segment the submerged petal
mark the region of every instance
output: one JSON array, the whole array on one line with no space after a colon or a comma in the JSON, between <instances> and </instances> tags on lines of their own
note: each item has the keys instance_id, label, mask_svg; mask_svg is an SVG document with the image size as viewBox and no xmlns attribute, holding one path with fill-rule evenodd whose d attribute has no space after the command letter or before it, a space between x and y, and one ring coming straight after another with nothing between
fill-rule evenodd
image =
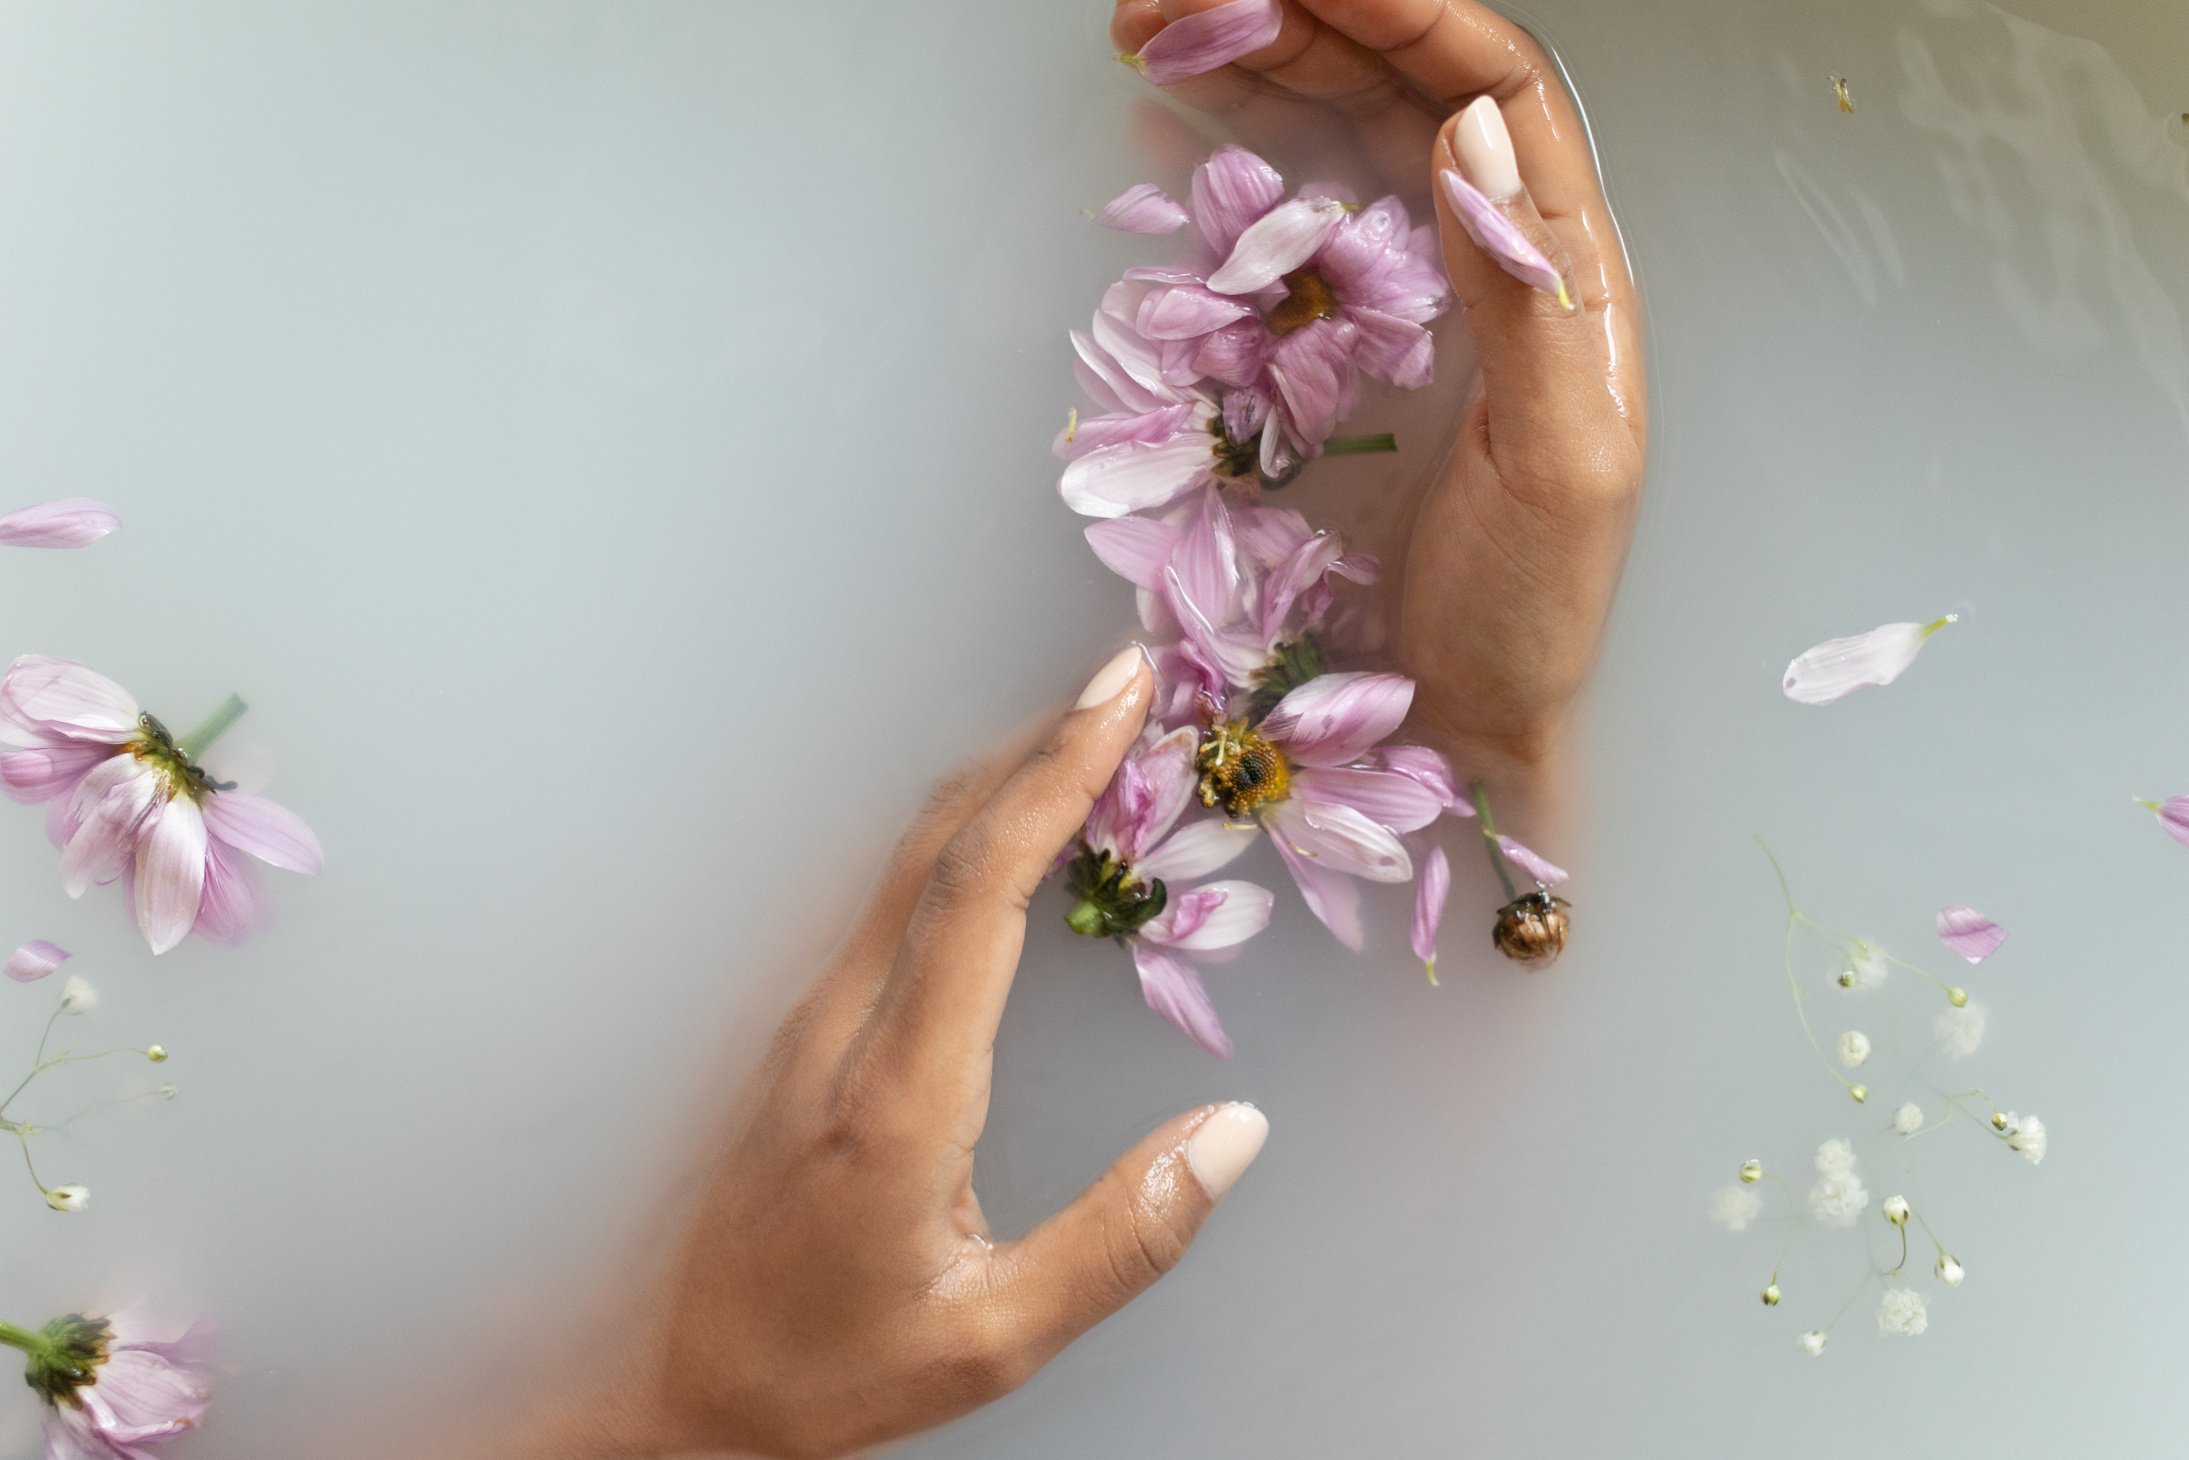
<instances>
[{"instance_id":1,"label":"submerged petal","mask_svg":"<svg viewBox=\"0 0 2189 1460\"><path fill-rule=\"evenodd\" d=\"M110 744L91 744L38 747L0 753L0 787L10 799L27 804L46 802L69 795L94 767L117 753Z\"/></svg>"},{"instance_id":2,"label":"submerged petal","mask_svg":"<svg viewBox=\"0 0 2189 1460\"><path fill-rule=\"evenodd\" d=\"M1071 509L1085 516L1112 518L1165 505L1188 491L1207 476L1213 462L1212 438L1205 431L1188 431L1161 443L1132 442L1100 448L1069 463L1059 483L1060 494Z\"/></svg>"},{"instance_id":3,"label":"submerged petal","mask_svg":"<svg viewBox=\"0 0 2189 1460\"><path fill-rule=\"evenodd\" d=\"M1173 832L1136 864L1136 869L1143 877L1173 882L1205 876L1227 865L1254 843L1260 832L1259 824L1230 822L1219 818L1208 818L1187 824Z\"/></svg>"},{"instance_id":4,"label":"submerged petal","mask_svg":"<svg viewBox=\"0 0 2189 1460\"><path fill-rule=\"evenodd\" d=\"M2160 802L2138 798L2138 803L2153 813L2170 836L2185 846L2189 846L2189 796L2175 796ZM4 773L6 758L0 756L0 773Z\"/></svg>"},{"instance_id":5,"label":"submerged petal","mask_svg":"<svg viewBox=\"0 0 2189 1460\"><path fill-rule=\"evenodd\" d=\"M1120 231L1140 234L1163 235L1175 232L1188 222L1188 216L1183 206L1154 184L1143 183L1132 186L1110 202L1092 218L1097 224Z\"/></svg>"},{"instance_id":6,"label":"submerged petal","mask_svg":"<svg viewBox=\"0 0 2189 1460\"><path fill-rule=\"evenodd\" d=\"M1191 962L1135 939L1133 952L1143 994L1148 1006L1167 1019L1205 1051L1219 1058L1228 1058L1234 1049L1222 1027L1206 990Z\"/></svg>"},{"instance_id":7,"label":"submerged petal","mask_svg":"<svg viewBox=\"0 0 2189 1460\"><path fill-rule=\"evenodd\" d=\"M1556 266L1507 215L1502 207L1468 182L1457 170L1444 168L1438 174L1446 200L1469 237L1507 273L1534 288L1566 300L1571 298L1563 277Z\"/></svg>"},{"instance_id":8,"label":"submerged petal","mask_svg":"<svg viewBox=\"0 0 2189 1460\"><path fill-rule=\"evenodd\" d=\"M1319 676L1285 694L1261 725L1262 733L1283 744L1288 757L1305 765L1340 766L1361 756L1400 726L1410 708L1415 683L1405 676L1387 673L1346 672Z\"/></svg>"},{"instance_id":9,"label":"submerged petal","mask_svg":"<svg viewBox=\"0 0 2189 1460\"><path fill-rule=\"evenodd\" d=\"M323 869L323 851L312 830L293 812L263 797L239 791L214 792L201 803L203 816L212 836L274 867L315 876Z\"/></svg>"},{"instance_id":10,"label":"submerged petal","mask_svg":"<svg viewBox=\"0 0 2189 1460\"><path fill-rule=\"evenodd\" d=\"M1215 258L1228 257L1244 229L1283 200L1283 177L1263 158L1243 147L1231 144L1219 147L1195 173L1190 188L1196 230Z\"/></svg>"},{"instance_id":11,"label":"submerged petal","mask_svg":"<svg viewBox=\"0 0 2189 1460\"><path fill-rule=\"evenodd\" d=\"M1258 934L1267 926L1274 904L1273 893L1253 883L1226 880L1207 884L1179 895L1167 908L1142 928L1141 936L1161 945L1189 951L1212 952L1233 948Z\"/></svg>"},{"instance_id":12,"label":"submerged petal","mask_svg":"<svg viewBox=\"0 0 2189 1460\"><path fill-rule=\"evenodd\" d=\"M1414 875L1410 856L1394 832L1352 807L1341 803L1310 801L1297 794L1273 806L1263 817L1273 840L1331 872L1378 882L1404 882Z\"/></svg>"},{"instance_id":13,"label":"submerged petal","mask_svg":"<svg viewBox=\"0 0 2189 1460\"><path fill-rule=\"evenodd\" d=\"M1448 856L1443 847L1433 846L1422 862L1417 879L1416 899L1411 929L1411 946L1417 957L1424 962L1433 981L1437 956L1437 939L1450 888L1450 872Z\"/></svg>"},{"instance_id":14,"label":"submerged petal","mask_svg":"<svg viewBox=\"0 0 2189 1460\"><path fill-rule=\"evenodd\" d=\"M1888 685L1910 666L1931 635L1957 621L1958 616L1950 614L1926 624L1892 623L1860 635L1826 641L1804 652L1790 663L1782 684L1787 697L1801 704L1822 704L1832 702L1863 687Z\"/></svg>"},{"instance_id":15,"label":"submerged petal","mask_svg":"<svg viewBox=\"0 0 2189 1460\"><path fill-rule=\"evenodd\" d=\"M1220 295L1238 295L1256 292L1309 261L1345 217L1345 205L1333 199L1302 197L1280 205L1253 222L1240 235L1223 264L1209 276L1208 288Z\"/></svg>"},{"instance_id":16,"label":"submerged petal","mask_svg":"<svg viewBox=\"0 0 2189 1460\"><path fill-rule=\"evenodd\" d=\"M49 940L28 941L17 948L6 960L5 971L7 977L18 982L32 982L48 976L72 955Z\"/></svg>"},{"instance_id":17,"label":"submerged petal","mask_svg":"<svg viewBox=\"0 0 2189 1460\"><path fill-rule=\"evenodd\" d=\"M1169 22L1137 54L1122 57L1157 85L1167 85L1212 71L1273 43L1281 30L1283 14L1279 0L1233 0L1226 4Z\"/></svg>"},{"instance_id":18,"label":"submerged petal","mask_svg":"<svg viewBox=\"0 0 2189 1460\"><path fill-rule=\"evenodd\" d=\"M1401 833L1419 830L1437 819L1444 810L1444 801L1436 790L1401 772L1384 769L1304 766L1293 773L1293 793L1302 799L1348 805L1381 824Z\"/></svg>"},{"instance_id":19,"label":"submerged petal","mask_svg":"<svg viewBox=\"0 0 2189 1460\"><path fill-rule=\"evenodd\" d=\"M1284 836L1272 836L1272 843L1294 878L1308 907L1345 947L1357 952L1363 947L1364 933L1360 912L1360 885L1355 879L1328 869L1293 848Z\"/></svg>"},{"instance_id":20,"label":"submerged petal","mask_svg":"<svg viewBox=\"0 0 2189 1460\"><path fill-rule=\"evenodd\" d=\"M76 662L39 655L18 657L0 679L0 737L25 745L84 743L120 744L138 734L139 706L118 684Z\"/></svg>"},{"instance_id":21,"label":"submerged petal","mask_svg":"<svg viewBox=\"0 0 2189 1460\"><path fill-rule=\"evenodd\" d=\"M196 802L178 794L153 810L136 842L134 905L138 924L154 955L170 950L186 936L195 922L203 890L208 840L207 824Z\"/></svg>"},{"instance_id":22,"label":"submerged petal","mask_svg":"<svg viewBox=\"0 0 2189 1460\"><path fill-rule=\"evenodd\" d=\"M1140 588L1154 589L1162 583L1164 569L1169 563L1183 535L1181 529L1148 517L1128 516L1094 521L1083 532L1098 559L1116 575ZM0 776L5 774L5 759L0 757Z\"/></svg>"},{"instance_id":23,"label":"submerged petal","mask_svg":"<svg viewBox=\"0 0 2189 1460\"><path fill-rule=\"evenodd\" d=\"M89 498L69 498L24 508L0 516L0 545L45 548L75 548L85 546L122 526L118 515L104 503Z\"/></svg>"},{"instance_id":24,"label":"submerged petal","mask_svg":"<svg viewBox=\"0 0 2189 1460\"><path fill-rule=\"evenodd\" d=\"M1529 877L1545 888L1556 887L1569 879L1567 872L1509 836L1501 835L1495 838L1497 846L1508 862L1518 867Z\"/></svg>"},{"instance_id":25,"label":"submerged petal","mask_svg":"<svg viewBox=\"0 0 2189 1460\"><path fill-rule=\"evenodd\" d=\"M216 838L208 841L204 881L193 932L221 946L237 946L262 929L271 911L262 892L259 876L249 859Z\"/></svg>"},{"instance_id":26,"label":"submerged petal","mask_svg":"<svg viewBox=\"0 0 2189 1460\"><path fill-rule=\"evenodd\" d=\"M1970 907L1956 904L1943 909L1937 914L1936 925L1938 936L1947 947L1972 965L1980 963L2005 941L2006 933L1997 923Z\"/></svg>"}]
</instances>

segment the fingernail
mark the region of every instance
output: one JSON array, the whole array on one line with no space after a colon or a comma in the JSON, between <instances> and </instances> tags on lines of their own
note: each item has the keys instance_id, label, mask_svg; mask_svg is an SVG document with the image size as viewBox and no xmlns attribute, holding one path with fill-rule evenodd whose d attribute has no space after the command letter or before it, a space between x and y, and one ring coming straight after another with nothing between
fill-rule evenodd
<instances>
[{"instance_id":1,"label":"fingernail","mask_svg":"<svg viewBox=\"0 0 2189 1460\"><path fill-rule=\"evenodd\" d=\"M1463 110L1456 128L1457 160L1468 181L1487 197L1499 202L1517 195L1523 187L1510 134L1498 104L1488 96L1478 98Z\"/></svg>"},{"instance_id":2,"label":"fingernail","mask_svg":"<svg viewBox=\"0 0 2189 1460\"><path fill-rule=\"evenodd\" d=\"M1250 1103L1234 1102L1221 1106L1197 1128L1186 1144L1185 1153L1189 1168L1212 1200L1221 1199L1258 1155L1270 1130L1266 1116Z\"/></svg>"},{"instance_id":3,"label":"fingernail","mask_svg":"<svg viewBox=\"0 0 2189 1460\"><path fill-rule=\"evenodd\" d=\"M1076 702L1075 709L1087 709L1104 704L1115 698L1131 683L1144 659L1143 651L1137 643L1121 651L1098 671L1088 683Z\"/></svg>"}]
</instances>

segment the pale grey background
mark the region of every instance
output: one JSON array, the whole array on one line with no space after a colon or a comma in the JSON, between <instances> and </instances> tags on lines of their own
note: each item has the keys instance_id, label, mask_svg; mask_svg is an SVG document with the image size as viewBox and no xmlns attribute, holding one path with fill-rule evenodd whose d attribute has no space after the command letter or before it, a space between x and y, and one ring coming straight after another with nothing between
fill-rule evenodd
<instances>
[{"instance_id":1,"label":"pale grey background","mask_svg":"<svg viewBox=\"0 0 2189 1460\"><path fill-rule=\"evenodd\" d=\"M929 779L1067 693L1130 628L1129 596L1096 568L1052 491L1047 442L1073 396L1062 332L1146 245L1095 234L1078 210L1181 165L1132 141L1140 84L1108 61L1098 0L828 7L525 0L115 4L0 3L0 498L107 497L128 527L84 554L0 553L0 648L82 656L182 723L235 687L256 703L243 729L330 849L323 880L278 879L282 921L248 950L144 955L111 891L68 903L32 810L0 807L6 942L58 938L108 997L78 1041L163 1039L184 1095L43 1147L47 1178L90 1183L93 1209L65 1220L0 1178L0 1312L15 1320L136 1296L223 1322L236 1371L183 1457L405 1455L433 1416L585 1341L601 1284L637 1265L681 1192L690 1143L838 928ZM1542 978L1471 958L1492 897L1464 859L1444 988L1425 988L1389 900L1370 957L1348 962L1296 907L1214 989L1241 1053L1217 1066L1146 1013L1121 959L1042 922L1008 1016L980 1190L1000 1229L1023 1230L1155 1120L1206 1098L1253 1097L1272 1113L1272 1142L1180 1271L1010 1399L909 1452L976 1457L1859 1454L2171 1456L2185 1448L2181 901L2189 862L2126 798L2189 790L2181 547L2189 520L2187 18L2171 3L1536 0L1588 106L1653 320L1658 431L1649 500L1600 678L1578 828L1544 849L1575 867L1576 949ZM1960 1131L1869 1175L1943 1221L1972 1276L1915 1342L1880 1339L1859 1305L1815 1363L1790 1338L1838 1305L1859 1257L1796 1257L1777 1313L1754 1302L1778 1243L1709 1227L1707 1192L1751 1153L1788 1167L1856 1122L1800 1046L1777 974L1778 911L1750 832L1773 836L1813 911L1927 959L1932 911L1965 900L2009 924L2007 949L1971 979L1993 1020L1970 1077L2050 1122L2056 1152L2036 1171ZM1819 638L1956 608L1965 618L1897 687L1815 712L1777 695L1785 659ZM1398 462L1331 471L1328 493L1389 493L1435 459L1421 432ZM26 1058L51 990L5 987L0 1067ZM159 1077L120 1065L72 1077L34 1117ZM34 1400L0 1408L9 1453L33 1451ZM1902 978L1899 1025L1918 1037L1932 1007ZM1828 72L1852 77L1858 115L1831 107Z\"/></svg>"}]
</instances>

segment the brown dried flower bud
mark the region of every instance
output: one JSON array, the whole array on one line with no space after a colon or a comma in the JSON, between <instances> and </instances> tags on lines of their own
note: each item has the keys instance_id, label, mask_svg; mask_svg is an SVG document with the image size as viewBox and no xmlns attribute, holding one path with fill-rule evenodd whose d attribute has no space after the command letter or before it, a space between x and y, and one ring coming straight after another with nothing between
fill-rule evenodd
<instances>
[{"instance_id":1,"label":"brown dried flower bud","mask_svg":"<svg viewBox=\"0 0 2189 1460\"><path fill-rule=\"evenodd\" d=\"M1493 933L1494 946L1508 958L1521 963L1547 965L1555 961L1563 951L1569 931L1568 903L1542 890L1518 897L1500 909Z\"/></svg>"}]
</instances>

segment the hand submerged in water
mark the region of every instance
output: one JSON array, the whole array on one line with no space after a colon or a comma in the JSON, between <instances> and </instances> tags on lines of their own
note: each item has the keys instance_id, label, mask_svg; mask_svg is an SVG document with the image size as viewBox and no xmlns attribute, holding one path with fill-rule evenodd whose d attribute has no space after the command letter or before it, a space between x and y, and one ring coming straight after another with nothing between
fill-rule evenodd
<instances>
[{"instance_id":1,"label":"hand submerged in water","mask_svg":"<svg viewBox=\"0 0 2189 1460\"><path fill-rule=\"evenodd\" d=\"M1394 190L1435 197L1447 269L1479 352L1482 377L1464 406L1457 443L1422 500L1401 571L1394 648L1400 667L1417 679L1417 721L1470 774L1523 781L1553 758L1593 664L1636 517L1646 449L1647 410L1638 303L1578 113L1541 48L1520 28L1471 0L1283 0L1283 25L1273 44L1220 70L1167 88L1177 98L1238 123L1250 139L1341 116ZM1573 307L1506 274L1459 226L1435 175L1455 167L1561 269ZM1167 23L1223 0L1118 0L1111 36L1120 52L1136 52Z\"/></svg>"}]
</instances>

